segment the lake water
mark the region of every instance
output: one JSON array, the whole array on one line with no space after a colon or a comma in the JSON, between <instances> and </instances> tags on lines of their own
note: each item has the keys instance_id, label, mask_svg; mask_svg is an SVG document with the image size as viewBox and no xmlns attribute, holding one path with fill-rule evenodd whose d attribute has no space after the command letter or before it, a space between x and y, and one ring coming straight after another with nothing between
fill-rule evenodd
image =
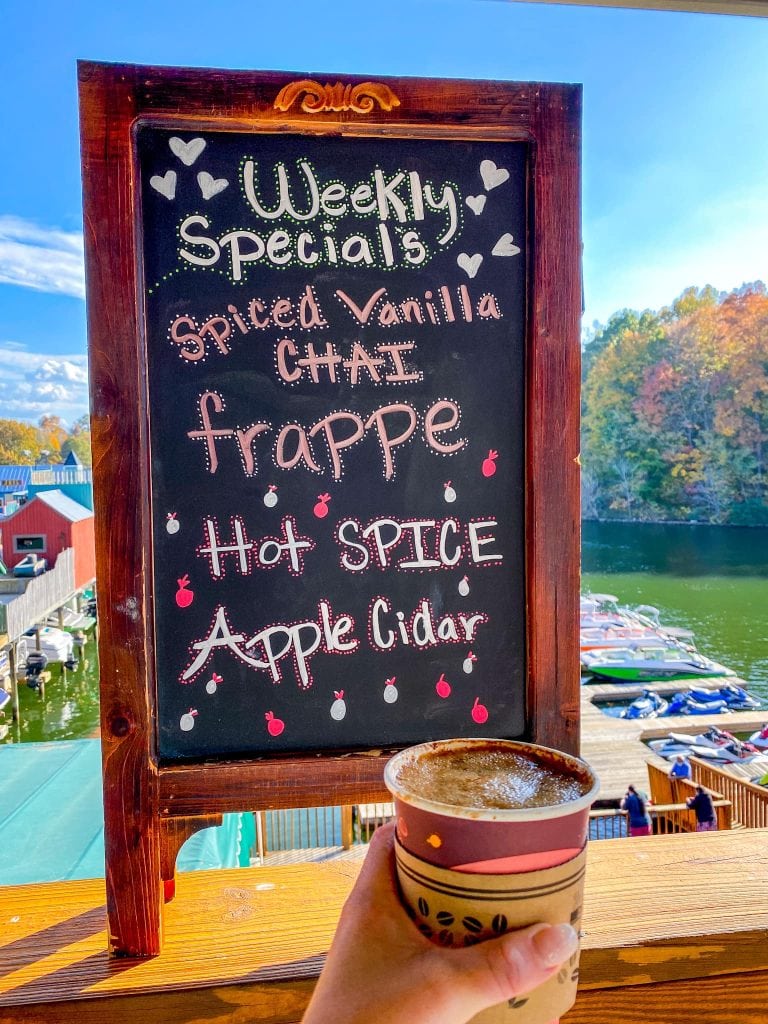
<instances>
[{"instance_id":1,"label":"lake water","mask_svg":"<svg viewBox=\"0 0 768 1024\"><path fill-rule=\"evenodd\" d=\"M659 608L662 623L692 629L700 652L733 669L747 682L754 693L768 700L768 529L681 525L585 522L582 531L582 589L587 591L612 593L626 604L649 604Z\"/></svg>"},{"instance_id":2,"label":"lake water","mask_svg":"<svg viewBox=\"0 0 768 1024\"><path fill-rule=\"evenodd\" d=\"M97 645L91 634L78 666L74 671L67 671L58 663L50 663L51 680L45 684L45 697L23 684L19 683L20 723L11 722L10 703L6 708L6 721L11 726L5 742L30 742L85 738L96 735L99 725L99 691Z\"/></svg>"},{"instance_id":3,"label":"lake water","mask_svg":"<svg viewBox=\"0 0 768 1024\"><path fill-rule=\"evenodd\" d=\"M750 689L768 701L768 530L701 526L586 522L582 529L583 589L614 594L625 604L651 604L659 609L663 623L694 630L698 650L733 669L750 684ZM98 691L98 664L95 640L90 640L78 669L64 673L55 665L44 698L20 684L21 726L12 724L6 743L79 738L95 735L99 724Z\"/></svg>"}]
</instances>

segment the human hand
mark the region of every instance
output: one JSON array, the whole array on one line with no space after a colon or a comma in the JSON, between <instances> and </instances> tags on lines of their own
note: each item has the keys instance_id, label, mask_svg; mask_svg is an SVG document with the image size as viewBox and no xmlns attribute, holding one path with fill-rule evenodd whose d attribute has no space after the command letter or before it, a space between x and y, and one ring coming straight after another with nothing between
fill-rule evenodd
<instances>
[{"instance_id":1,"label":"human hand","mask_svg":"<svg viewBox=\"0 0 768 1024\"><path fill-rule=\"evenodd\" d=\"M303 1024L413 1024L464 1024L484 1009L531 990L546 981L577 948L578 938L572 926L539 924L463 949L447 949L434 945L417 930L400 903L394 869L394 824L377 829L356 883L344 907L326 963L303 1020Z\"/></svg>"}]
</instances>

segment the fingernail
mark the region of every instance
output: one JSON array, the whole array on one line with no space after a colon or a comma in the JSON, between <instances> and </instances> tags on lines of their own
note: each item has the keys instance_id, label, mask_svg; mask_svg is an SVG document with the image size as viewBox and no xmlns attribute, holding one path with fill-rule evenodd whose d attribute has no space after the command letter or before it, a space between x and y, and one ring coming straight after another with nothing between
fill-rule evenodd
<instances>
[{"instance_id":1,"label":"fingernail","mask_svg":"<svg viewBox=\"0 0 768 1024\"><path fill-rule=\"evenodd\" d=\"M544 927L532 936L531 941L537 954L544 965L551 967L562 963L575 952L578 947L578 935L570 924L559 924Z\"/></svg>"}]
</instances>

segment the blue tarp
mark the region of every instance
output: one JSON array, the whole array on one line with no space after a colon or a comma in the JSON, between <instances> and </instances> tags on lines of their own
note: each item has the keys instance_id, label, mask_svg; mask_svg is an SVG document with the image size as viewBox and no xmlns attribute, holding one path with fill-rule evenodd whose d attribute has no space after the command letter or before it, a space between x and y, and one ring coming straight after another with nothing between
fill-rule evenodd
<instances>
[{"instance_id":1,"label":"blue tarp","mask_svg":"<svg viewBox=\"0 0 768 1024\"><path fill-rule=\"evenodd\" d=\"M0 886L73 879L104 877L104 850L100 742L86 739L43 743L8 744L0 746ZM190 838L181 850L177 862L178 871L235 867L248 863L248 849L253 840L253 817L249 814L227 814L221 827L204 829Z\"/></svg>"}]
</instances>

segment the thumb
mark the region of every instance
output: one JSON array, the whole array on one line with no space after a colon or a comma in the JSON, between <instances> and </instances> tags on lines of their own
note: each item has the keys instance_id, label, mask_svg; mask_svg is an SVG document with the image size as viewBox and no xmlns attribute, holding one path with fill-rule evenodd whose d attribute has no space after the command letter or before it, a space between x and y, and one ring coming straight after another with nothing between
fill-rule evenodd
<instances>
[{"instance_id":1,"label":"thumb","mask_svg":"<svg viewBox=\"0 0 768 1024\"><path fill-rule=\"evenodd\" d=\"M534 989L550 978L561 964L578 949L578 935L569 924L538 924L469 947L450 951L450 965L455 974L452 981L457 1002L460 1000L468 1018L482 1010Z\"/></svg>"}]
</instances>

